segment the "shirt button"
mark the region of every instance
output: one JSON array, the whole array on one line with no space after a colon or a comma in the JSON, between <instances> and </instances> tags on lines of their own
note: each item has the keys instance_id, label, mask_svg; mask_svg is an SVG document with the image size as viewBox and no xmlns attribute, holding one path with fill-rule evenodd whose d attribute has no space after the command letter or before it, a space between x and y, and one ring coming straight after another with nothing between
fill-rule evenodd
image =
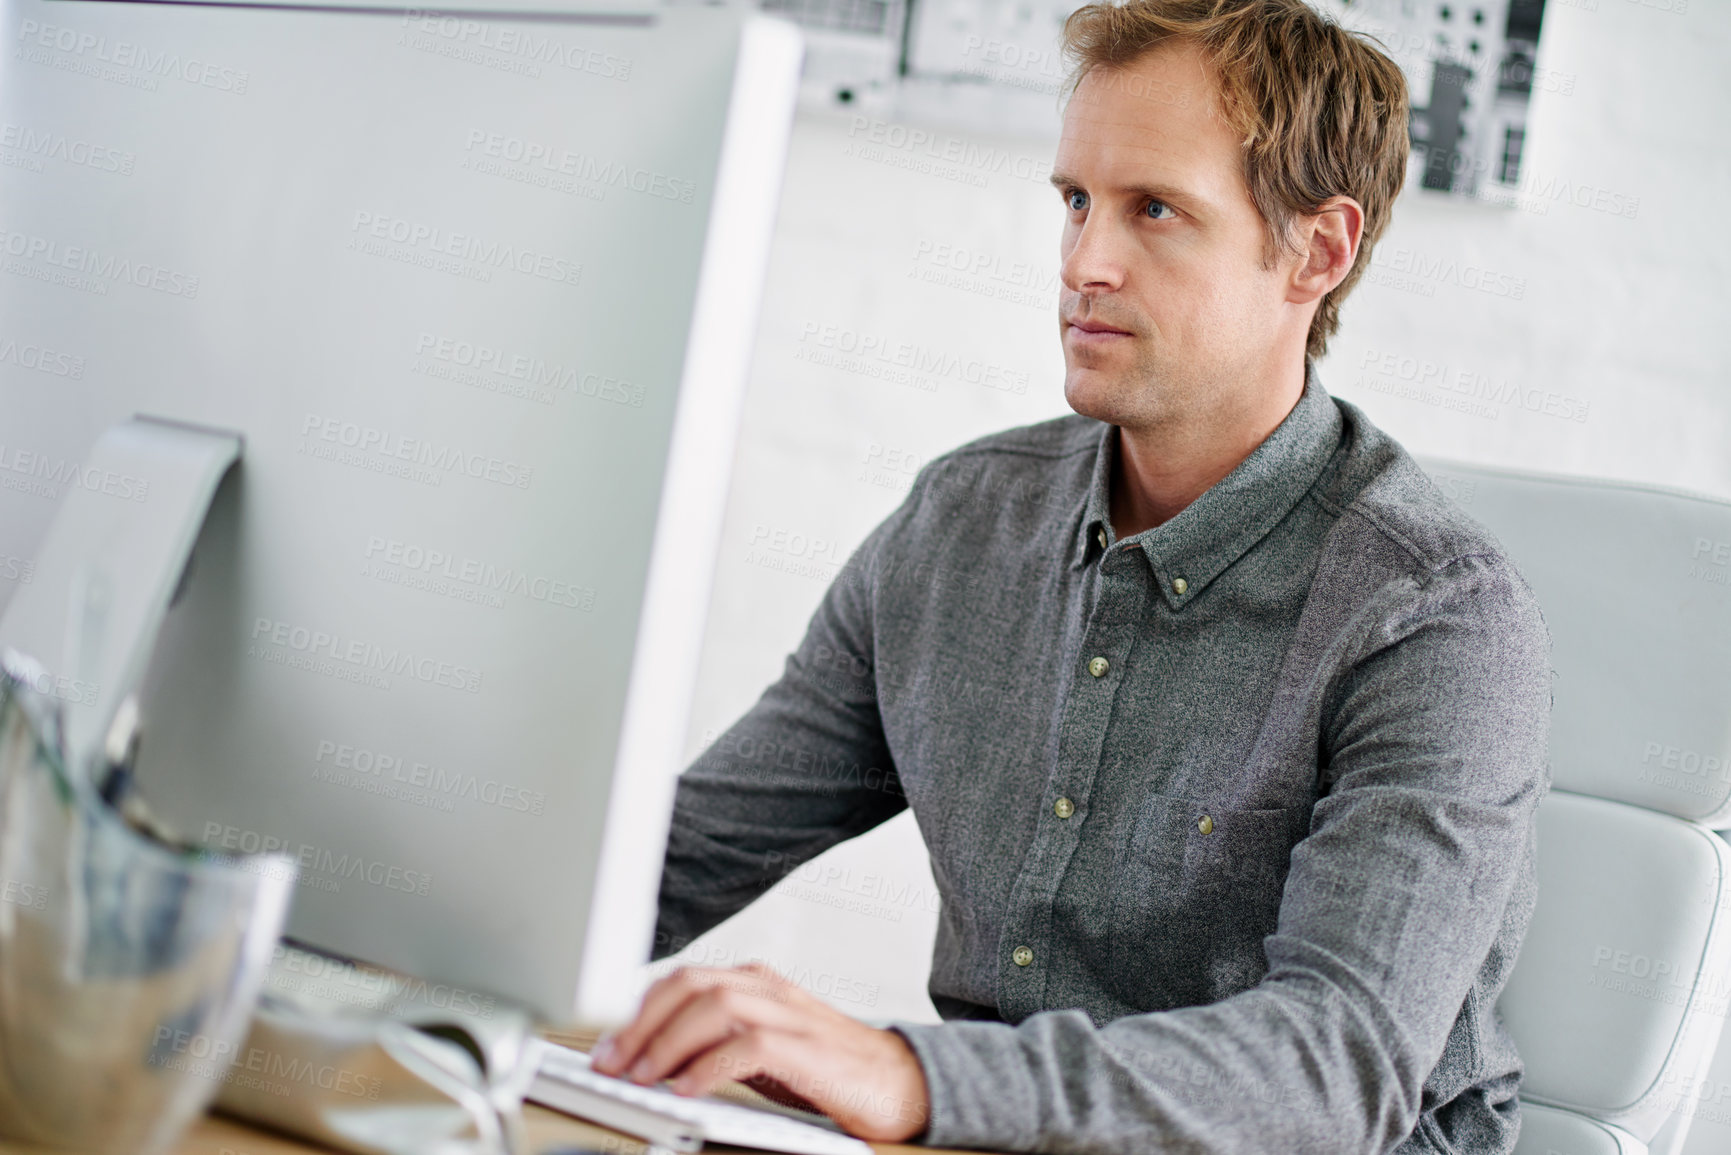
<instances>
[{"instance_id":1,"label":"shirt button","mask_svg":"<svg viewBox=\"0 0 1731 1155\"><path fill-rule=\"evenodd\" d=\"M1033 960L1033 952L1027 946L1018 946L1012 953L1012 960L1017 966L1024 967L1030 965Z\"/></svg>"},{"instance_id":2,"label":"shirt button","mask_svg":"<svg viewBox=\"0 0 1731 1155\"><path fill-rule=\"evenodd\" d=\"M1107 547L1107 534L1103 528L1097 531L1097 539L1102 548Z\"/></svg>"},{"instance_id":3,"label":"shirt button","mask_svg":"<svg viewBox=\"0 0 1731 1155\"><path fill-rule=\"evenodd\" d=\"M1187 590L1188 586L1187 580L1181 576L1173 579L1172 584L1172 588L1175 593L1182 596Z\"/></svg>"},{"instance_id":4,"label":"shirt button","mask_svg":"<svg viewBox=\"0 0 1731 1155\"><path fill-rule=\"evenodd\" d=\"M1212 832L1214 828L1214 823L1211 817L1207 815L1202 815L1197 824L1200 833L1206 835Z\"/></svg>"},{"instance_id":5,"label":"shirt button","mask_svg":"<svg viewBox=\"0 0 1731 1155\"><path fill-rule=\"evenodd\" d=\"M1071 800L1066 797L1061 797L1056 800L1053 810L1058 819L1067 819L1074 814L1074 806Z\"/></svg>"},{"instance_id":6,"label":"shirt button","mask_svg":"<svg viewBox=\"0 0 1731 1155\"><path fill-rule=\"evenodd\" d=\"M1101 677L1109 670L1109 662L1104 656L1096 656L1090 660L1087 667L1090 674L1097 678Z\"/></svg>"}]
</instances>

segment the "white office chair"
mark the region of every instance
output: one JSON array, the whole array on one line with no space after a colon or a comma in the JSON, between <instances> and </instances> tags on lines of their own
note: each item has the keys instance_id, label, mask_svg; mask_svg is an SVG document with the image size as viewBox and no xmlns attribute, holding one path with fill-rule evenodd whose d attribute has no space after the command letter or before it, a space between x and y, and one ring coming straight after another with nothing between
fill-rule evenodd
<instances>
[{"instance_id":1,"label":"white office chair","mask_svg":"<svg viewBox=\"0 0 1731 1155\"><path fill-rule=\"evenodd\" d=\"M1526 1064L1519 1155L1724 1155L1731 1150L1731 1042L1721 1047L1731 992L1731 846L1713 829L1731 826L1731 503L1652 488L1426 461L1425 467L1463 508L1495 533L1537 593L1552 635L1555 673L1551 741L1553 788L1538 811L1539 890L1533 921L1498 1009Z\"/></svg>"}]
</instances>

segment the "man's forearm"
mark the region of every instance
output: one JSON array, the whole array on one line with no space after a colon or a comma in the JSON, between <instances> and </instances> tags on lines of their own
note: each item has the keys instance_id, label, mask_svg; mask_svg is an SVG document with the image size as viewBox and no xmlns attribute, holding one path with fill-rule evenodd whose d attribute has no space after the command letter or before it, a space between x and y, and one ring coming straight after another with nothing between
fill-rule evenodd
<instances>
[{"instance_id":1,"label":"man's forearm","mask_svg":"<svg viewBox=\"0 0 1731 1155\"><path fill-rule=\"evenodd\" d=\"M1228 1155L1372 1155L1389 1150L1412 1131L1420 1113L1420 1089L1435 1060L1403 1040L1399 1027L1342 990L1350 978L1325 976L1339 963L1300 943L1290 941L1270 948L1278 962L1265 984L1216 1004L1133 1016L1096 1028L1080 1010L1041 1013L1015 1026L997 1023L897 1024L922 1064L931 1105L927 1143L1008 1151L1113 1155L1126 1151Z\"/></svg>"}]
</instances>

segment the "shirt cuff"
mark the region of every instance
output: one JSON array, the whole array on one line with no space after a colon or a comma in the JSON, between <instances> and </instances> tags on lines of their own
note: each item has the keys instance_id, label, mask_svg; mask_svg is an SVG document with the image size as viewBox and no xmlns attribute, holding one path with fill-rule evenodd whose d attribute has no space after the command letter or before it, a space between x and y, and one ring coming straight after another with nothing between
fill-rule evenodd
<instances>
[{"instance_id":1,"label":"shirt cuff","mask_svg":"<svg viewBox=\"0 0 1731 1155\"><path fill-rule=\"evenodd\" d=\"M891 1023L888 1027L904 1037L922 1067L930 1103L927 1130L914 1142L934 1147L977 1147L1008 1151L1033 1150L1040 1134L1037 1090L1025 1066L1018 1062L1020 1046L1014 1028L1004 1023L957 1022L935 1024Z\"/></svg>"}]
</instances>

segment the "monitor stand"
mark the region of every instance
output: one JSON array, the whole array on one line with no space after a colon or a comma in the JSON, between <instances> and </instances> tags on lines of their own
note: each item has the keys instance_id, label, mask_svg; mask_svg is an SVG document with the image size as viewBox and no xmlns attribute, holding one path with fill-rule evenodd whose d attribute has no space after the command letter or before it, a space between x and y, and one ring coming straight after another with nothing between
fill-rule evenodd
<instances>
[{"instance_id":1,"label":"monitor stand","mask_svg":"<svg viewBox=\"0 0 1731 1155\"><path fill-rule=\"evenodd\" d=\"M38 687L63 702L66 751L72 773L89 773L117 714L143 678L163 620L180 583L219 482L242 455L241 435L138 415L105 430L76 471L35 560L34 580L18 589L0 621L0 643L36 660L51 685Z\"/></svg>"},{"instance_id":2,"label":"monitor stand","mask_svg":"<svg viewBox=\"0 0 1731 1155\"><path fill-rule=\"evenodd\" d=\"M33 658L53 685L44 688L63 702L67 767L75 774L92 774L96 757L121 758L103 748L117 715L143 678L164 619L177 594L218 485L243 454L242 436L139 415L104 431L77 472L35 560L34 579L18 591L0 619L0 644ZM377 1042L404 1071L394 1091L406 1098L404 1104L381 1104L381 1116L392 1110L439 1113L464 1106L478 1128L510 1153L527 1152L517 1108L535 1067L523 1047L529 1020L513 1008L490 1027L431 1015L432 1025L379 1014ZM312 1013L280 1005L258 1012L250 1030L264 1032L278 1056L302 1065L326 1061L339 1033ZM229 1113L330 1140L316 1089L301 1088L289 1099L235 1093L229 1088L220 1103ZM466 1055L430 1026L462 1031L487 1052L485 1070L474 1071ZM424 1083L456 1101L446 1105ZM258 978L271 982L262 965Z\"/></svg>"}]
</instances>

